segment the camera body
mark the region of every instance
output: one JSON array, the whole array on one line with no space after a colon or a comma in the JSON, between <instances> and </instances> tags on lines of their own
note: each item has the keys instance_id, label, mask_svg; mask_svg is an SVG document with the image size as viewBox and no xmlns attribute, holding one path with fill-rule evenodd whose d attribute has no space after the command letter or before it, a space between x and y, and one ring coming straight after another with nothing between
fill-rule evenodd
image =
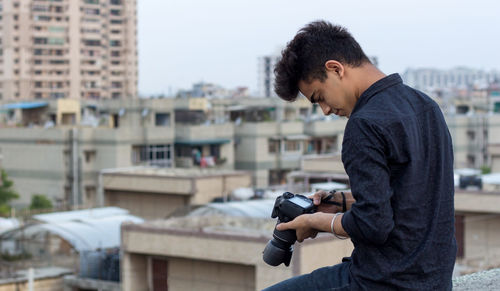
<instances>
[{"instance_id":1,"label":"camera body","mask_svg":"<svg viewBox=\"0 0 500 291\"><path fill-rule=\"evenodd\" d=\"M277 224L284 222L288 222L300 215L310 213L316 212L316 208L311 199L299 194L294 194L289 192L285 192L281 196L277 196L271 216L273 218L278 218ZM291 230L279 231L275 228L273 233L273 237L266 246L263 252L263 260L268 264L272 266L277 266L283 263L287 266L289 266L293 250L293 245L297 239L295 230Z\"/></svg>"}]
</instances>

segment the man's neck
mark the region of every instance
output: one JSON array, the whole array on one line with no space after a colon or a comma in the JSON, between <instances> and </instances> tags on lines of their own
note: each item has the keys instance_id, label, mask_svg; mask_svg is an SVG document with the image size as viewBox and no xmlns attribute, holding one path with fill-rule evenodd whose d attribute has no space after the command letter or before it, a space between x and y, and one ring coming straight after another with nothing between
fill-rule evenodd
<instances>
[{"instance_id":1,"label":"man's neck","mask_svg":"<svg viewBox=\"0 0 500 291\"><path fill-rule=\"evenodd\" d=\"M355 76L355 80L357 80L356 87L356 98L358 99L363 93L365 91L372 85L376 82L385 77L386 75L375 66L371 63L367 63L361 66L353 68L352 72Z\"/></svg>"}]
</instances>

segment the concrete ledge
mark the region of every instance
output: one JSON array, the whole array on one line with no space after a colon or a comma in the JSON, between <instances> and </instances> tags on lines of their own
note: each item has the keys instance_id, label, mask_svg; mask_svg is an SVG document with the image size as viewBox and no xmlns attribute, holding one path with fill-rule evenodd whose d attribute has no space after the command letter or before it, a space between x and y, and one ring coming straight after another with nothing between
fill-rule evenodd
<instances>
[{"instance_id":1,"label":"concrete ledge","mask_svg":"<svg viewBox=\"0 0 500 291\"><path fill-rule=\"evenodd\" d=\"M85 278L81 278L74 275L69 275L64 277L64 283L65 287L74 287L86 289L96 290L115 291L121 291L121 286L119 282L107 281L93 279Z\"/></svg>"},{"instance_id":2,"label":"concrete ledge","mask_svg":"<svg viewBox=\"0 0 500 291\"><path fill-rule=\"evenodd\" d=\"M453 290L459 290L464 291L468 290L472 291L483 290L500 290L500 268L475 273L458 277L453 280Z\"/></svg>"}]
</instances>

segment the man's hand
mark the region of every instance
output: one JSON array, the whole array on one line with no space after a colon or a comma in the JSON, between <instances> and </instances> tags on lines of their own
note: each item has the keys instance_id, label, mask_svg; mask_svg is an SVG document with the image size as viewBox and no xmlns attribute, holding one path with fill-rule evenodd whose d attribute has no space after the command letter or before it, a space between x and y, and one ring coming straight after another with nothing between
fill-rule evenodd
<instances>
[{"instance_id":1,"label":"man's hand","mask_svg":"<svg viewBox=\"0 0 500 291\"><path fill-rule=\"evenodd\" d=\"M335 192L330 200L339 203L340 206L320 202L331 193L321 190L308 197L309 198L313 199L313 204L317 206L317 212L332 213L342 212L342 207L343 199L342 195L340 191ZM353 197L351 192L343 192L346 200L346 210L350 209L350 207L355 201Z\"/></svg>"},{"instance_id":2,"label":"man's hand","mask_svg":"<svg viewBox=\"0 0 500 291\"><path fill-rule=\"evenodd\" d=\"M280 231L290 229L295 229L296 231L297 241L301 242L308 238L315 238L319 232L331 232L331 222L334 216L333 214L320 212L316 212L312 214L304 214L297 217L293 220L287 223L281 223L276 226L276 229ZM336 222L337 234L346 235L342 228L339 220Z\"/></svg>"},{"instance_id":3,"label":"man's hand","mask_svg":"<svg viewBox=\"0 0 500 291\"><path fill-rule=\"evenodd\" d=\"M311 227L311 219L314 214L304 214L297 217L293 220L289 222L285 223L281 223L276 226L276 230L282 231L290 229L295 229L296 231L297 241L302 242L308 238L315 238L319 231Z\"/></svg>"},{"instance_id":4,"label":"man's hand","mask_svg":"<svg viewBox=\"0 0 500 291\"><path fill-rule=\"evenodd\" d=\"M318 212L331 213L335 213L340 211L339 207L335 205L323 203L321 203L322 199L323 199L329 195L329 193L325 191L321 190L308 197L309 198L313 199L313 203L316 207L317 205L317 210Z\"/></svg>"}]
</instances>

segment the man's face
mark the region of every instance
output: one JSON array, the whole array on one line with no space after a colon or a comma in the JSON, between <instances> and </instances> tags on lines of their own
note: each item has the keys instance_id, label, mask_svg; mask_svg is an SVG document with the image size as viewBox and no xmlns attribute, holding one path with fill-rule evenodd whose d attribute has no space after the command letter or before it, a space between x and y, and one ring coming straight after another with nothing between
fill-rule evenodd
<instances>
[{"instance_id":1,"label":"man's face","mask_svg":"<svg viewBox=\"0 0 500 291\"><path fill-rule=\"evenodd\" d=\"M325 115L335 114L336 115L349 117L357 101L347 82L339 76L337 72L327 70L327 78L323 81L314 78L312 81L308 81L300 80L298 86L300 91L312 104L317 103L321 108Z\"/></svg>"}]
</instances>

